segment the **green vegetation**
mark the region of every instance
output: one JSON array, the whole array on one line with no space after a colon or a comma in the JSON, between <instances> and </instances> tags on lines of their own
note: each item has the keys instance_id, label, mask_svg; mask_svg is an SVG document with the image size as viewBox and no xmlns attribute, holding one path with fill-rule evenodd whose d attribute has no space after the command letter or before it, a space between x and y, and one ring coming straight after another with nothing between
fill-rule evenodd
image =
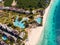
<instances>
[{"instance_id":1,"label":"green vegetation","mask_svg":"<svg viewBox=\"0 0 60 45\"><path fill-rule=\"evenodd\" d=\"M32 24L30 23L34 22L34 18L41 13L39 12L38 12L35 14L28 14L30 15L26 14L20 14L12 11L2 10L4 11L0 13L0 23L5 24L7 24L8 27L12 27L13 29L18 30L19 34L22 32L26 33L25 34L23 38L23 41L21 41L19 38L17 39L16 43L19 43L16 45L22 45L20 44L25 45L24 42L23 42L26 38L27 40L28 35L28 31L27 33L25 29L22 29L13 25L13 23L15 20L18 14L18 21L21 21L24 17L28 17L30 19L28 21L24 21L26 28L30 26L27 24ZM38 9L43 10L49 5L50 1L51 0L47 0L49 1L47 3L46 0L32 0L34 1L30 0L16 0L17 2L17 3L16 7L20 8L29 9L32 13L32 9ZM4 0L4 6L9 6L10 7L13 1L14 0ZM15 43L13 38L11 36L9 40L9 38L5 41L7 44L11 43L9 44L13 45L13 43ZM0 35L0 39L2 36L3 35ZM42 17L43 17L43 16L42 15Z\"/></svg>"},{"instance_id":2,"label":"green vegetation","mask_svg":"<svg viewBox=\"0 0 60 45\"><path fill-rule=\"evenodd\" d=\"M0 39L2 39L2 34L0 32Z\"/></svg>"},{"instance_id":3,"label":"green vegetation","mask_svg":"<svg viewBox=\"0 0 60 45\"><path fill-rule=\"evenodd\" d=\"M34 1L30 0L16 0L17 2L17 7L22 8L46 8L50 2L50 0L48 0L48 2L45 1L47 0L32 0Z\"/></svg>"},{"instance_id":4,"label":"green vegetation","mask_svg":"<svg viewBox=\"0 0 60 45\"><path fill-rule=\"evenodd\" d=\"M29 9L34 9L41 8L45 8L49 5L50 1L51 0L32 0L34 1L30 0L15 0L17 3L16 7L20 8ZM4 0L4 5L7 6L11 6L11 5L13 1L14 0Z\"/></svg>"},{"instance_id":5,"label":"green vegetation","mask_svg":"<svg viewBox=\"0 0 60 45\"><path fill-rule=\"evenodd\" d=\"M11 6L11 5L13 1L14 0L4 0L4 6Z\"/></svg>"},{"instance_id":6,"label":"green vegetation","mask_svg":"<svg viewBox=\"0 0 60 45\"><path fill-rule=\"evenodd\" d=\"M13 23L16 18L17 15L20 15L17 13L15 13L11 11L5 11L1 13L2 15L0 17L0 23L4 24L8 24L6 25L9 26L10 28L10 26L14 29L20 30L20 28L14 26ZM2 20L3 20L3 21L2 22Z\"/></svg>"}]
</instances>

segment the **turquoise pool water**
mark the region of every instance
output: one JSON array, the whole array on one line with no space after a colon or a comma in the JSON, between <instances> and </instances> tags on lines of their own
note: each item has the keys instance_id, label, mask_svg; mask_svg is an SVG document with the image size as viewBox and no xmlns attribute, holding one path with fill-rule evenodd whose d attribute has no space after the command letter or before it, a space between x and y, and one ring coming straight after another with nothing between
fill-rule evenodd
<instances>
[{"instance_id":1,"label":"turquoise pool water","mask_svg":"<svg viewBox=\"0 0 60 45\"><path fill-rule=\"evenodd\" d=\"M14 26L20 27L21 28L25 28L25 24L21 21L18 21L18 15L16 19L14 23L13 21Z\"/></svg>"},{"instance_id":2,"label":"turquoise pool water","mask_svg":"<svg viewBox=\"0 0 60 45\"><path fill-rule=\"evenodd\" d=\"M36 18L35 21L39 24L42 22L42 18Z\"/></svg>"},{"instance_id":3,"label":"turquoise pool water","mask_svg":"<svg viewBox=\"0 0 60 45\"><path fill-rule=\"evenodd\" d=\"M7 36L3 35L2 39L5 40L7 40Z\"/></svg>"},{"instance_id":4,"label":"turquoise pool water","mask_svg":"<svg viewBox=\"0 0 60 45\"><path fill-rule=\"evenodd\" d=\"M25 28L25 27L24 23L20 22L12 22L15 24L13 25L21 28Z\"/></svg>"},{"instance_id":5,"label":"turquoise pool water","mask_svg":"<svg viewBox=\"0 0 60 45\"><path fill-rule=\"evenodd\" d=\"M45 25L44 30L43 34L44 32L43 36L43 40L41 42L40 39L37 45L57 45L56 41L56 37L55 28L55 22L54 24L53 19L55 15L54 13L57 13L55 11L58 4L59 0L54 0L54 2L53 2L49 11L49 13L47 17L47 18Z\"/></svg>"}]
</instances>

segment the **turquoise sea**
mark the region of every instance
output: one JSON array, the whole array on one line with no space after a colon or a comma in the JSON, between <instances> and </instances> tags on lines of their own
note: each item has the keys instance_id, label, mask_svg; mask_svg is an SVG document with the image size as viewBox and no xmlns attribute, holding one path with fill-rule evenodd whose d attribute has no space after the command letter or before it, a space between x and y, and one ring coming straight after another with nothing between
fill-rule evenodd
<instances>
[{"instance_id":1,"label":"turquoise sea","mask_svg":"<svg viewBox=\"0 0 60 45\"><path fill-rule=\"evenodd\" d=\"M37 45L60 45L59 41L60 43L60 0L54 0L54 2L52 4L47 17L46 23L44 29L43 36L43 40L41 42L39 39L40 43L39 41Z\"/></svg>"}]
</instances>

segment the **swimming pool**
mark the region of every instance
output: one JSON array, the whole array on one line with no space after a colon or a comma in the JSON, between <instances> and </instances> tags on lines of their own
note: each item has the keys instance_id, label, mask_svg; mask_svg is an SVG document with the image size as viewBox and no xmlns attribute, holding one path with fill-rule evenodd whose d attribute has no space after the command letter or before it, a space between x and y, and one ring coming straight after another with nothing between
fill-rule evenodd
<instances>
[{"instance_id":1,"label":"swimming pool","mask_svg":"<svg viewBox=\"0 0 60 45\"><path fill-rule=\"evenodd\" d=\"M7 40L7 36L5 35L3 35L2 38L3 40Z\"/></svg>"},{"instance_id":2,"label":"swimming pool","mask_svg":"<svg viewBox=\"0 0 60 45\"><path fill-rule=\"evenodd\" d=\"M23 20L19 21L18 20L18 16L15 21L14 23L13 21L14 26L20 27L21 28L25 28L25 24L21 21Z\"/></svg>"},{"instance_id":3,"label":"swimming pool","mask_svg":"<svg viewBox=\"0 0 60 45\"><path fill-rule=\"evenodd\" d=\"M39 24L41 24L42 20L42 18L38 17L40 18L36 18L35 21Z\"/></svg>"}]
</instances>

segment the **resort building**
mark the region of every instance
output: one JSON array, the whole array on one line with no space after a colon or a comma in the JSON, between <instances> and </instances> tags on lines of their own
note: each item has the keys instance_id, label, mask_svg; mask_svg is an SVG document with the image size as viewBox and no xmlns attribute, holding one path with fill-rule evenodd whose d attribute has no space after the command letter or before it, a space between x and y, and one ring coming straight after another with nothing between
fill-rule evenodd
<instances>
[{"instance_id":1,"label":"resort building","mask_svg":"<svg viewBox=\"0 0 60 45\"><path fill-rule=\"evenodd\" d=\"M1 7L4 9L8 10L10 8L8 7Z\"/></svg>"},{"instance_id":2,"label":"resort building","mask_svg":"<svg viewBox=\"0 0 60 45\"><path fill-rule=\"evenodd\" d=\"M0 41L0 45L9 45L4 42L5 41Z\"/></svg>"},{"instance_id":3,"label":"resort building","mask_svg":"<svg viewBox=\"0 0 60 45\"><path fill-rule=\"evenodd\" d=\"M19 36L20 35L16 35L19 34L14 32L15 31L11 32L6 28L5 30L4 27L0 25L0 30L4 32L3 33L8 35L9 33L10 36L14 36L15 38L19 38L22 40L21 36L20 38Z\"/></svg>"},{"instance_id":4,"label":"resort building","mask_svg":"<svg viewBox=\"0 0 60 45\"><path fill-rule=\"evenodd\" d=\"M19 36L19 37L24 38L25 34L24 32L21 32Z\"/></svg>"},{"instance_id":5,"label":"resort building","mask_svg":"<svg viewBox=\"0 0 60 45\"><path fill-rule=\"evenodd\" d=\"M32 13L35 14L36 14L36 10L32 10Z\"/></svg>"},{"instance_id":6,"label":"resort building","mask_svg":"<svg viewBox=\"0 0 60 45\"><path fill-rule=\"evenodd\" d=\"M26 9L25 14L30 14L30 12L31 11L27 10Z\"/></svg>"},{"instance_id":7,"label":"resort building","mask_svg":"<svg viewBox=\"0 0 60 45\"><path fill-rule=\"evenodd\" d=\"M0 0L1 3L3 0Z\"/></svg>"},{"instance_id":8,"label":"resort building","mask_svg":"<svg viewBox=\"0 0 60 45\"><path fill-rule=\"evenodd\" d=\"M30 19L27 17L25 17L21 20L24 21L28 21Z\"/></svg>"}]
</instances>

